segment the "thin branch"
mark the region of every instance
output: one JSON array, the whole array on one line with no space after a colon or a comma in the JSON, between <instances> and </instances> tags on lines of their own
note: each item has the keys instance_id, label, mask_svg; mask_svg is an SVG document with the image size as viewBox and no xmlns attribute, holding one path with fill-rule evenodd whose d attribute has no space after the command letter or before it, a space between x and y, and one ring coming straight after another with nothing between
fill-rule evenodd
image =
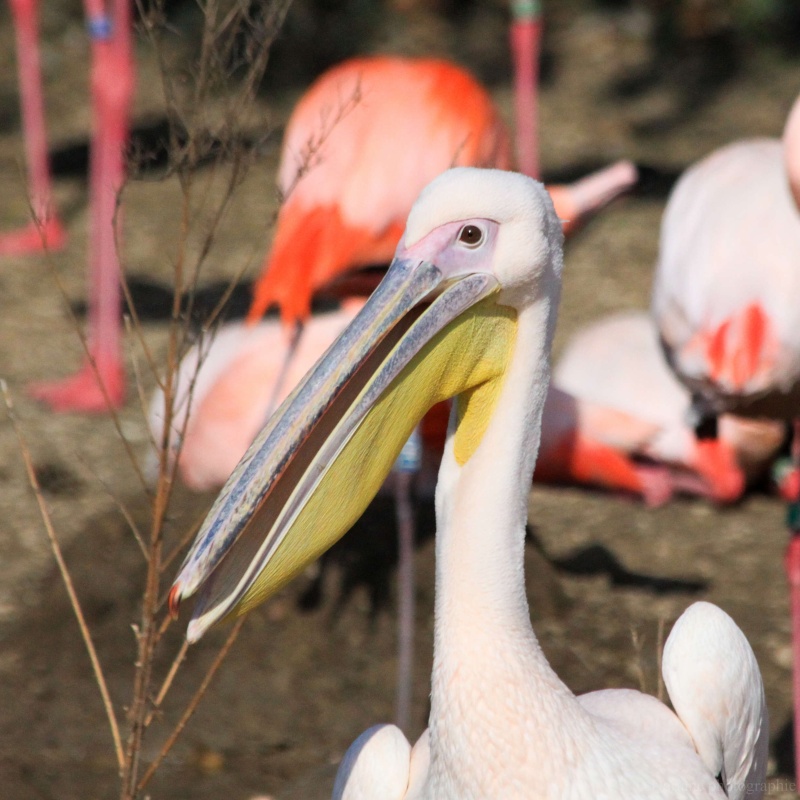
<instances>
[{"instance_id":1,"label":"thin branch","mask_svg":"<svg viewBox=\"0 0 800 800\"><path fill-rule=\"evenodd\" d=\"M135 457L132 446L123 434L120 417L113 405L104 383L101 379L96 361L91 351L87 337L82 329L76 313L69 302L69 296L62 280L52 260L48 258L47 263L60 295L66 306L72 324L84 350L85 355L104 398L108 412L117 434L122 443L131 462L138 479L143 489L148 493L147 483Z\"/></svg>"},{"instance_id":2,"label":"thin branch","mask_svg":"<svg viewBox=\"0 0 800 800\"><path fill-rule=\"evenodd\" d=\"M144 330L134 302L124 270L120 269L120 282L129 316L132 320L134 332L150 369L155 374L157 370L156 361L143 334ZM112 233L114 237L115 249L118 254L123 253L119 237L119 217L122 201L124 186L117 192L114 212L112 219ZM132 327L126 323L126 327L129 333Z\"/></svg>"},{"instance_id":3,"label":"thin branch","mask_svg":"<svg viewBox=\"0 0 800 800\"><path fill-rule=\"evenodd\" d=\"M665 628L665 620L663 616L660 616L658 621L657 638L656 647L657 645L657 691L656 698L663 702L666 702L666 696L662 670L661 666L663 661L664 638Z\"/></svg>"},{"instance_id":4,"label":"thin branch","mask_svg":"<svg viewBox=\"0 0 800 800\"><path fill-rule=\"evenodd\" d=\"M5 381L0 378L0 385L8 415L13 425L23 459L29 483L34 493L50 544L83 638L108 719L119 769L124 770L125 761L118 723L99 659L67 566L51 520L50 514L34 469L32 457L14 409L13 401Z\"/></svg>"},{"instance_id":5,"label":"thin branch","mask_svg":"<svg viewBox=\"0 0 800 800\"><path fill-rule=\"evenodd\" d=\"M157 450L157 444L151 430L149 423L149 404L147 398L136 348L131 345L129 349L137 394L139 400L140 410L144 419L147 424L145 425L148 436L148 440L153 449ZM127 333L131 334L133 326L140 323L133 323L129 316L124 318ZM158 382L157 370L154 374Z\"/></svg>"},{"instance_id":6,"label":"thin branch","mask_svg":"<svg viewBox=\"0 0 800 800\"><path fill-rule=\"evenodd\" d=\"M150 765L145 774L136 786L136 793L141 792L149 782L159 766L174 745L205 694L212 680L239 634L246 617L240 617L235 624L224 644L217 655L197 691L187 706L181 718L168 738L159 753Z\"/></svg>"},{"instance_id":7,"label":"thin branch","mask_svg":"<svg viewBox=\"0 0 800 800\"><path fill-rule=\"evenodd\" d=\"M168 628L170 627L174 620L171 614L165 614L159 627L155 638L156 642L159 642ZM164 604L160 601L159 608Z\"/></svg>"},{"instance_id":8,"label":"thin branch","mask_svg":"<svg viewBox=\"0 0 800 800\"><path fill-rule=\"evenodd\" d=\"M161 705L178 671L186 656L189 645L188 639L184 639L179 651L174 660L157 696L153 702L153 706L145 721L145 727L150 725ZM165 628L163 624L159 634L163 634ZM170 615L166 615L166 620L171 620Z\"/></svg>"},{"instance_id":9,"label":"thin branch","mask_svg":"<svg viewBox=\"0 0 800 800\"><path fill-rule=\"evenodd\" d=\"M113 491L108 483L87 463L82 459L83 465L92 476L102 487L109 498L115 505L125 520L132 534L145 558L149 557L148 550L138 526L135 521L131 513L126 506Z\"/></svg>"},{"instance_id":10,"label":"thin branch","mask_svg":"<svg viewBox=\"0 0 800 800\"><path fill-rule=\"evenodd\" d=\"M636 628L631 628L631 635L635 653L634 669L639 683L639 692L646 693L646 680L645 671L643 665L643 640Z\"/></svg>"},{"instance_id":11,"label":"thin branch","mask_svg":"<svg viewBox=\"0 0 800 800\"><path fill-rule=\"evenodd\" d=\"M162 569L166 570L175 559L195 537L206 515L205 511L190 528L185 533L177 544L169 554L164 559L162 563Z\"/></svg>"}]
</instances>

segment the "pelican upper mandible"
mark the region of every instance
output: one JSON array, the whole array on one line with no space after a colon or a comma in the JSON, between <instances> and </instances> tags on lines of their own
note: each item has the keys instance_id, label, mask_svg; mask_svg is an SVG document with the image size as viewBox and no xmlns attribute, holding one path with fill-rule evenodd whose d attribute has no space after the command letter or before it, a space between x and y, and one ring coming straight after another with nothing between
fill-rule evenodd
<instances>
[{"instance_id":1,"label":"pelican upper mandible","mask_svg":"<svg viewBox=\"0 0 800 800\"><path fill-rule=\"evenodd\" d=\"M577 698L549 666L530 624L523 563L528 494L541 433L541 416L549 379L549 356L561 284L562 232L543 185L520 174L458 167L436 178L416 200L389 273L363 309L268 423L221 492L169 594L173 612L183 598L198 593L187 637L195 641L217 620L247 611L285 583L348 529L378 490L412 428L436 401L455 398L437 489L435 636L429 728L413 749L395 726L376 726L357 739L341 764L334 792L336 798L468 800L605 797L624 800L758 796L766 765L767 720L760 672L745 636L725 613L709 603L694 604L677 623L666 644L664 670L677 715L656 699L630 690L601 691Z\"/></svg>"}]
</instances>

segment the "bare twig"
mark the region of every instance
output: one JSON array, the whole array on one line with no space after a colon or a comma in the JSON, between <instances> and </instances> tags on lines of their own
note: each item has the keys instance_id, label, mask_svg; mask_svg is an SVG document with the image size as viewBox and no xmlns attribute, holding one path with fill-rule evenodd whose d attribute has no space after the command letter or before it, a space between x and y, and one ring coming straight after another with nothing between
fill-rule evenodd
<instances>
[{"instance_id":1,"label":"bare twig","mask_svg":"<svg viewBox=\"0 0 800 800\"><path fill-rule=\"evenodd\" d=\"M666 702L666 695L663 677L662 667L664 643L665 623L664 617L660 616L658 621L657 638L656 644L657 650L657 691L656 696L661 702Z\"/></svg>"},{"instance_id":2,"label":"bare twig","mask_svg":"<svg viewBox=\"0 0 800 800\"><path fill-rule=\"evenodd\" d=\"M32 457L15 412L13 401L5 381L0 378L0 385L8 415L16 433L30 486L34 493L50 544L69 598L73 612L77 620L92 667L108 720L119 769L123 770L125 763L118 723L99 659L56 534L34 467Z\"/></svg>"},{"instance_id":3,"label":"bare twig","mask_svg":"<svg viewBox=\"0 0 800 800\"><path fill-rule=\"evenodd\" d=\"M150 712L145 721L145 727L150 725L156 713L160 708L173 681L178 671L186 656L188 650L189 644L188 640L184 638L183 642L179 651L175 657L166 677L153 703L153 707ZM161 636L166 626L162 624L162 628L159 632ZM168 621L172 619L168 614L165 619Z\"/></svg>"},{"instance_id":4,"label":"bare twig","mask_svg":"<svg viewBox=\"0 0 800 800\"><path fill-rule=\"evenodd\" d=\"M132 326L126 322L126 329L130 332L131 328L136 332L138 343L152 372L156 372L156 361L143 335L143 329L130 289L124 270L120 270L120 282L128 314L133 322ZM122 200L122 196L125 186L123 186L117 194L114 212L112 219L112 229L115 241L115 246L117 253L122 253L118 235L119 224L118 219Z\"/></svg>"},{"instance_id":5,"label":"bare twig","mask_svg":"<svg viewBox=\"0 0 800 800\"><path fill-rule=\"evenodd\" d=\"M181 718L168 738L159 753L153 761L136 787L137 793L142 791L149 782L160 764L172 748L205 694L212 680L239 634L246 617L240 617L237 621L209 669L197 691L189 703Z\"/></svg>"},{"instance_id":6,"label":"bare twig","mask_svg":"<svg viewBox=\"0 0 800 800\"><path fill-rule=\"evenodd\" d=\"M115 505L123 517L145 558L148 558L148 550L138 526L131 513L124 502L123 503L106 481L84 461L82 463L87 470L102 487L109 498Z\"/></svg>"},{"instance_id":7,"label":"bare twig","mask_svg":"<svg viewBox=\"0 0 800 800\"><path fill-rule=\"evenodd\" d=\"M646 693L646 680L645 671L643 665L643 640L637 629L631 627L631 637L635 653L634 670L636 674L639 685L639 689L642 693Z\"/></svg>"}]
</instances>

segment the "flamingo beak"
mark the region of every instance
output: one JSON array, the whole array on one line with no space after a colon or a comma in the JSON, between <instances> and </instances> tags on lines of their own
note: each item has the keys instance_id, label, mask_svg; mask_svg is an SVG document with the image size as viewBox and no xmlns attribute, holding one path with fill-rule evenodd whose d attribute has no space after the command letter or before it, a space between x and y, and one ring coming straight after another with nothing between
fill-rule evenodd
<instances>
[{"instance_id":1,"label":"flamingo beak","mask_svg":"<svg viewBox=\"0 0 800 800\"><path fill-rule=\"evenodd\" d=\"M350 529L377 492L414 427L432 405L491 380L505 369L516 333L515 314L490 298L500 287L492 272L476 272L449 278L432 262L395 259L382 283L348 327L271 418L226 483L197 536L170 593L170 608L175 614L182 599L198 593L186 638L196 642L216 621L248 611L282 587Z\"/></svg>"}]
</instances>

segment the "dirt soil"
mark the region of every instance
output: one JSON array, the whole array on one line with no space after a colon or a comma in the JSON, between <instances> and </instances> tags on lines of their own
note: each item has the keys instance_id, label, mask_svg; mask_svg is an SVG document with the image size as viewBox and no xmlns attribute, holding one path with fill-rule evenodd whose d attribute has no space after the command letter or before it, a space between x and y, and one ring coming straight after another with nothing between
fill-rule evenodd
<instances>
[{"instance_id":1,"label":"dirt soil","mask_svg":"<svg viewBox=\"0 0 800 800\"><path fill-rule=\"evenodd\" d=\"M756 650L766 684L774 742L769 794L793 797L784 731L791 718L790 627L782 562L786 538L783 503L765 493L753 493L734 508L722 509L688 498L651 511L632 499L574 489L534 487L529 517L539 545L527 548L529 592L534 627L554 668L575 692L622 685L658 692L657 651L662 634L691 600L704 597L724 607L738 622ZM229 657L150 789L153 798L322 798L328 796L336 763L354 737L374 722L392 719L395 674L394 524L391 504L379 499L334 556L250 616ZM85 296L87 203L85 179L65 176L56 181L57 202L70 234L68 249L49 256L4 261L0 271L0 375L7 381L120 716L130 699L134 642L144 575L142 560L119 506L147 529L149 504L111 419L52 414L25 397L26 383L65 374L80 362L81 347L52 273L57 271L71 300ZM690 63L677 62L640 91L612 92L619 81L648 72L647 18L635 12L612 16L564 11L548 27L549 76L541 95L542 156L546 172L625 157L677 171L726 141L754 135L777 135L800 82L800 66L769 49L744 49L738 71L711 88L700 85ZM23 468L18 441L4 412L0 415L0 798L19 800L108 798L118 794L115 760L97 688ZM557 349L578 325L619 308L646 308L664 195L657 180L611 208L570 242ZM50 7L44 18L48 124L55 144L85 138L89 125L87 49L78 9ZM276 201L273 183L277 150L265 145L232 200L199 283L258 270ZM125 271L169 282L181 237L181 191L177 180L144 176L125 189ZM494 50L494 62L506 68L504 31L497 15L453 26L398 13L370 48L479 58ZM0 34L0 176L4 196L2 227L8 229L27 220L10 18L4 9ZM433 517L429 503L419 511L417 652L411 738L426 725L432 644ZM154 756L227 632L220 629L193 647L145 747L144 758ZM136 120L165 110L158 67L149 45L139 42ZM199 173L188 248L196 252L227 166ZM149 452L146 422L136 390L120 414L120 429L142 464ZM181 489L169 521L175 538L203 513L212 499ZM257 113L271 125L280 126L297 92L287 89L263 93ZM165 363L166 326L145 322L144 336L159 363ZM510 114L508 71L492 88L503 111ZM167 632L165 652L178 651L184 619ZM139 359L145 396L155 383Z\"/></svg>"}]
</instances>

